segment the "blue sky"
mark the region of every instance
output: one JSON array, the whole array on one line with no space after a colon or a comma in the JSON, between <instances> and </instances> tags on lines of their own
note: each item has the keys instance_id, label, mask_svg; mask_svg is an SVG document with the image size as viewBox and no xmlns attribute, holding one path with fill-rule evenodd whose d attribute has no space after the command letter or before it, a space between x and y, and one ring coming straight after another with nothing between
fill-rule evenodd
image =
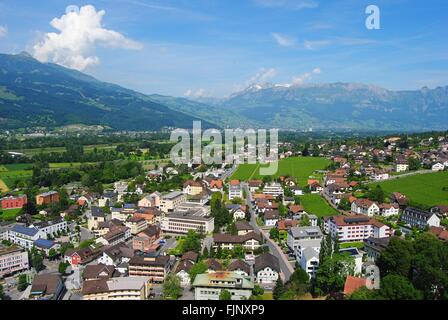
<instances>
[{"instance_id":1,"label":"blue sky","mask_svg":"<svg viewBox=\"0 0 448 320\"><path fill-rule=\"evenodd\" d=\"M59 0L34 1L0 0L0 53L18 53L24 50L33 52L36 44L42 42L48 32L59 32L50 25L51 20L65 15L67 5L79 6L92 5L97 12L104 10L101 22L101 31L110 30L85 47L75 43L73 48L83 50L83 71L101 80L116 83L146 93L155 93L178 96L226 96L253 83L268 81L273 83L356 82L378 85L390 89L412 89L448 85L448 0L369 0L166 0L95 0L79 2ZM49 47L40 46L39 56L52 62L58 54L58 63L79 63L76 55L69 62L63 59L73 54L64 45L61 37L54 40ZM365 26L365 8L370 4L376 4L381 9L381 30L368 30Z\"/></svg>"}]
</instances>

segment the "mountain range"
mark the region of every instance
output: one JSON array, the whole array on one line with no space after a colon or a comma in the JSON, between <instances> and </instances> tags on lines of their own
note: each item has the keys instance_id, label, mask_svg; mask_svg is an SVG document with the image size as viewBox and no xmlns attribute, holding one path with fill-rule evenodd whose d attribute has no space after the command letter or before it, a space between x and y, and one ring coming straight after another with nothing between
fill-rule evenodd
<instances>
[{"instance_id":1,"label":"mountain range","mask_svg":"<svg viewBox=\"0 0 448 320\"><path fill-rule=\"evenodd\" d=\"M11 55L0 54L0 124L2 128L41 127L57 127L75 124L92 125L98 125L117 130L158 130L164 127L173 127L190 128L195 117L171 109L152 100L146 95L111 84L99 81L92 77L77 71L65 68L55 64L39 62L26 53ZM205 120L204 127L213 126Z\"/></svg>"},{"instance_id":2,"label":"mountain range","mask_svg":"<svg viewBox=\"0 0 448 320\"><path fill-rule=\"evenodd\" d=\"M112 84L99 81L88 75L50 63L41 63L25 53L17 55L0 54L0 125L5 128L31 127L35 126L56 127L74 124L101 125L116 130L158 130L164 127L174 127L191 128L193 120L202 119L202 127L238 127L273 128L303 130L313 129L358 130L448 130L448 86L431 89L425 87L419 90L395 91L369 85L353 83L341 83L294 85L257 84L223 99L202 99L198 101L155 94L146 95Z\"/></svg>"}]
</instances>

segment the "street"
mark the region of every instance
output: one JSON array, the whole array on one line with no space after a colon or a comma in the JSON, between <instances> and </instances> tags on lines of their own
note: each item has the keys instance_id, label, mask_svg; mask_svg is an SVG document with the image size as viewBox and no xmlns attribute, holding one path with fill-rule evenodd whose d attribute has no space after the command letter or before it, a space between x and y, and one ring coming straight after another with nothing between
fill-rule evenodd
<instances>
[{"instance_id":1,"label":"street","mask_svg":"<svg viewBox=\"0 0 448 320\"><path fill-rule=\"evenodd\" d=\"M266 240L266 242L272 254L279 259L280 267L282 273L284 277L284 281L288 281L294 271L293 267L282 250L274 241L269 238L269 233L260 228L257 224L255 212L253 208L252 200L252 196L247 184L248 183L243 183L243 187L246 192L246 201L249 211L251 215L251 219L250 223L254 228L257 232L261 233Z\"/></svg>"}]
</instances>

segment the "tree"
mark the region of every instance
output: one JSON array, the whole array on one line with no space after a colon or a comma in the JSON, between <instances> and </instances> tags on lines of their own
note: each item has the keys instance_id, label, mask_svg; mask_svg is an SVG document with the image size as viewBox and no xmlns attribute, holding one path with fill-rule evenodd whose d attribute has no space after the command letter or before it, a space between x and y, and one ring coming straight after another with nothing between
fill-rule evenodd
<instances>
[{"instance_id":1,"label":"tree","mask_svg":"<svg viewBox=\"0 0 448 320\"><path fill-rule=\"evenodd\" d=\"M17 289L21 292L25 290L28 286L27 278L25 274L22 274L19 276Z\"/></svg>"},{"instance_id":2,"label":"tree","mask_svg":"<svg viewBox=\"0 0 448 320\"><path fill-rule=\"evenodd\" d=\"M174 273L170 273L166 278L164 283L163 286L163 294L165 298L169 298L177 300L182 294L183 288L182 290L181 282L180 278L175 274Z\"/></svg>"},{"instance_id":3,"label":"tree","mask_svg":"<svg viewBox=\"0 0 448 320\"><path fill-rule=\"evenodd\" d=\"M321 294L326 294L334 292L338 292L342 290L345 282L346 276L354 274L355 263L353 258L347 254L334 253L332 256L324 260L323 264L320 264L316 274L316 284L317 292Z\"/></svg>"},{"instance_id":4,"label":"tree","mask_svg":"<svg viewBox=\"0 0 448 320\"><path fill-rule=\"evenodd\" d=\"M285 287L283 282L281 278L279 277L277 280L276 284L273 290L273 298L274 300L278 300L283 293L285 293Z\"/></svg>"},{"instance_id":5,"label":"tree","mask_svg":"<svg viewBox=\"0 0 448 320\"><path fill-rule=\"evenodd\" d=\"M379 293L382 298L389 300L416 300L421 299L422 295L419 291L415 289L411 282L406 278L399 275L395 275L391 274L383 278L381 282L381 288Z\"/></svg>"},{"instance_id":6,"label":"tree","mask_svg":"<svg viewBox=\"0 0 448 320\"><path fill-rule=\"evenodd\" d=\"M420 169L421 168L421 164L419 160L417 158L413 157L412 157L408 159L409 169L411 171L416 171Z\"/></svg>"},{"instance_id":7,"label":"tree","mask_svg":"<svg viewBox=\"0 0 448 320\"><path fill-rule=\"evenodd\" d=\"M403 276L409 278L411 273L412 261L415 253L412 242L409 240L404 240L400 238L392 237L386 249L384 249L378 259L377 264L380 269L382 275L385 276L390 274L394 274Z\"/></svg>"},{"instance_id":8,"label":"tree","mask_svg":"<svg viewBox=\"0 0 448 320\"><path fill-rule=\"evenodd\" d=\"M189 273L191 283L193 283L195 279L198 274L201 274L206 272L208 268L206 264L202 261L200 261L192 266L189 271L188 273Z\"/></svg>"},{"instance_id":9,"label":"tree","mask_svg":"<svg viewBox=\"0 0 448 320\"><path fill-rule=\"evenodd\" d=\"M57 252L54 248L51 248L49 251L48 256L49 260L54 260L56 257L58 253Z\"/></svg>"},{"instance_id":10,"label":"tree","mask_svg":"<svg viewBox=\"0 0 448 320\"><path fill-rule=\"evenodd\" d=\"M0 300L4 300L5 297L3 285L0 284Z\"/></svg>"},{"instance_id":11,"label":"tree","mask_svg":"<svg viewBox=\"0 0 448 320\"><path fill-rule=\"evenodd\" d=\"M385 199L385 194L380 185L377 185L376 188L373 189L368 192L367 196L370 200L375 201L379 203L384 203Z\"/></svg>"},{"instance_id":12,"label":"tree","mask_svg":"<svg viewBox=\"0 0 448 320\"><path fill-rule=\"evenodd\" d=\"M300 226L302 227L311 226L311 223L309 218L307 214L303 215L301 220L300 221Z\"/></svg>"},{"instance_id":13,"label":"tree","mask_svg":"<svg viewBox=\"0 0 448 320\"><path fill-rule=\"evenodd\" d=\"M69 263L67 262L60 262L58 266L58 272L62 275L64 275L66 272L67 267L68 269Z\"/></svg>"},{"instance_id":14,"label":"tree","mask_svg":"<svg viewBox=\"0 0 448 320\"><path fill-rule=\"evenodd\" d=\"M221 290L219 297L219 300L225 300L227 301L232 299L232 295L231 295L230 291L229 291L225 289Z\"/></svg>"},{"instance_id":15,"label":"tree","mask_svg":"<svg viewBox=\"0 0 448 320\"><path fill-rule=\"evenodd\" d=\"M235 245L235 246L232 253L232 257L238 259L244 259L245 255L245 250L242 245Z\"/></svg>"},{"instance_id":16,"label":"tree","mask_svg":"<svg viewBox=\"0 0 448 320\"><path fill-rule=\"evenodd\" d=\"M203 248L202 258L205 258L206 259L210 257L209 251L206 245L204 249Z\"/></svg>"},{"instance_id":17,"label":"tree","mask_svg":"<svg viewBox=\"0 0 448 320\"><path fill-rule=\"evenodd\" d=\"M338 208L342 210L347 211L351 210L351 205L348 199L346 198L342 198L338 206Z\"/></svg>"},{"instance_id":18,"label":"tree","mask_svg":"<svg viewBox=\"0 0 448 320\"><path fill-rule=\"evenodd\" d=\"M274 240L278 240L279 238L279 231L278 229L274 227L275 228L271 228L269 232L270 236L270 238Z\"/></svg>"},{"instance_id":19,"label":"tree","mask_svg":"<svg viewBox=\"0 0 448 320\"><path fill-rule=\"evenodd\" d=\"M32 265L36 270L38 272L42 270L43 270L44 267L43 262L43 258L41 254L37 253L33 254L32 253L31 263Z\"/></svg>"},{"instance_id":20,"label":"tree","mask_svg":"<svg viewBox=\"0 0 448 320\"><path fill-rule=\"evenodd\" d=\"M366 287L362 287L351 294L348 298L348 300L376 300L380 299L380 297L377 290L370 290Z\"/></svg>"},{"instance_id":21,"label":"tree","mask_svg":"<svg viewBox=\"0 0 448 320\"><path fill-rule=\"evenodd\" d=\"M331 256L333 252L333 248L332 239L330 234L328 234L322 239L321 243L321 247L319 255L319 261L321 265L327 258Z\"/></svg>"},{"instance_id":22,"label":"tree","mask_svg":"<svg viewBox=\"0 0 448 320\"><path fill-rule=\"evenodd\" d=\"M310 291L310 279L308 273L301 268L297 268L291 276L289 280L285 285L287 291L290 291L294 293L294 295L298 296L302 296Z\"/></svg>"},{"instance_id":23,"label":"tree","mask_svg":"<svg viewBox=\"0 0 448 320\"><path fill-rule=\"evenodd\" d=\"M413 271L411 279L415 288L422 291L425 299L448 299L448 246L446 243L442 242L435 236L429 233L420 234L413 243L414 245L415 254L413 257Z\"/></svg>"},{"instance_id":24,"label":"tree","mask_svg":"<svg viewBox=\"0 0 448 320\"><path fill-rule=\"evenodd\" d=\"M199 234L193 230L189 230L186 237L183 242L181 248L182 253L188 252L189 251L193 251L199 253L201 249L201 239Z\"/></svg>"},{"instance_id":25,"label":"tree","mask_svg":"<svg viewBox=\"0 0 448 320\"><path fill-rule=\"evenodd\" d=\"M261 296L263 295L265 290L264 289L264 288L258 285L255 285L252 293L253 293L254 296Z\"/></svg>"}]
</instances>

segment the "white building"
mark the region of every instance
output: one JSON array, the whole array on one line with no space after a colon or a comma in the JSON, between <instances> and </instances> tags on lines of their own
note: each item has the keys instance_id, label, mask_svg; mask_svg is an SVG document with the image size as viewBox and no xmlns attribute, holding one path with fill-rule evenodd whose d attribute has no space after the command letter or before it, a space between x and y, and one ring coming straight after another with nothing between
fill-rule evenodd
<instances>
[{"instance_id":1,"label":"white building","mask_svg":"<svg viewBox=\"0 0 448 320\"><path fill-rule=\"evenodd\" d=\"M282 196L283 196L284 192L284 191L280 183L272 182L271 184L265 185L263 190L263 194L271 195L275 197Z\"/></svg>"},{"instance_id":2,"label":"white building","mask_svg":"<svg viewBox=\"0 0 448 320\"><path fill-rule=\"evenodd\" d=\"M440 163L437 163L432 166L432 171L436 171L435 172L439 171L443 171L445 168L444 164Z\"/></svg>"},{"instance_id":3,"label":"white building","mask_svg":"<svg viewBox=\"0 0 448 320\"><path fill-rule=\"evenodd\" d=\"M235 272L216 272L212 273L206 273L197 275L192 285L195 291L195 300L219 300L219 297L222 290L226 290L230 292L233 300L248 300L252 294L252 291L254 287L253 281L248 277L243 276Z\"/></svg>"},{"instance_id":4,"label":"white building","mask_svg":"<svg viewBox=\"0 0 448 320\"><path fill-rule=\"evenodd\" d=\"M243 197L243 190L241 184L239 180L232 180L231 182L230 180L229 191L229 200L234 200L232 199L238 198L242 199Z\"/></svg>"},{"instance_id":5,"label":"white building","mask_svg":"<svg viewBox=\"0 0 448 320\"><path fill-rule=\"evenodd\" d=\"M411 227L424 228L428 226L431 227L431 226L438 227L440 226L440 218L434 213L417 209L416 208L408 207L403 212L400 218L401 220Z\"/></svg>"},{"instance_id":6,"label":"white building","mask_svg":"<svg viewBox=\"0 0 448 320\"><path fill-rule=\"evenodd\" d=\"M257 283L264 284L273 284L278 280L280 272L280 268L279 261L277 257L269 253L265 253L255 258L254 271L255 278Z\"/></svg>"},{"instance_id":7,"label":"white building","mask_svg":"<svg viewBox=\"0 0 448 320\"><path fill-rule=\"evenodd\" d=\"M351 213L366 215L370 217L375 215L379 215L380 211L379 205L370 200L366 199L356 199L351 205Z\"/></svg>"},{"instance_id":8,"label":"white building","mask_svg":"<svg viewBox=\"0 0 448 320\"><path fill-rule=\"evenodd\" d=\"M165 213L172 212L178 207L184 204L187 200L186 196L187 195L182 192L178 191L174 191L162 196L160 200L160 210Z\"/></svg>"},{"instance_id":9,"label":"white building","mask_svg":"<svg viewBox=\"0 0 448 320\"><path fill-rule=\"evenodd\" d=\"M319 227L315 226L308 227L293 227L288 230L287 239L287 244L289 248L293 251L295 251L299 245L299 241L306 240L316 240L320 242L322 240L323 236L322 232Z\"/></svg>"},{"instance_id":10,"label":"white building","mask_svg":"<svg viewBox=\"0 0 448 320\"><path fill-rule=\"evenodd\" d=\"M341 216L326 217L324 221L324 229L325 233L330 234L334 239L338 239L339 242L351 242L362 241L370 237L379 238L390 237L391 231L388 226L376 220L363 215L349 216Z\"/></svg>"}]
</instances>

